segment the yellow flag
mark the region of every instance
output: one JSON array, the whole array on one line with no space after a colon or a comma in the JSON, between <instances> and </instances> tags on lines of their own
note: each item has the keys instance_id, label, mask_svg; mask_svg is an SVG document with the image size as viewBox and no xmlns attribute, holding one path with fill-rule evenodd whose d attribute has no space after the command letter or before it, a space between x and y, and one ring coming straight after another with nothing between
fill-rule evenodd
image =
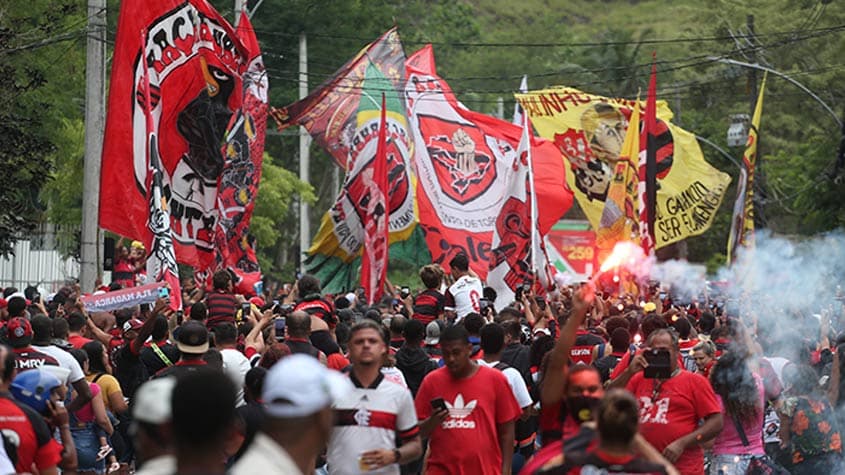
<instances>
[{"instance_id":1,"label":"yellow flag","mask_svg":"<svg viewBox=\"0 0 845 475\"><path fill-rule=\"evenodd\" d=\"M753 188L759 136L759 131L767 73L765 73L762 81L749 132L737 189L737 197L734 204L732 224L728 240L727 255L727 262L731 264L736 257L736 252L740 246L748 248L754 247L754 217L753 198L754 192Z\"/></svg>"},{"instance_id":2,"label":"yellow flag","mask_svg":"<svg viewBox=\"0 0 845 475\"><path fill-rule=\"evenodd\" d=\"M600 97L564 86L514 95L541 136L554 142L566 158L573 172L567 175L567 181L594 229L600 229L601 217L610 194L614 170L622 152L629 122L637 101L626 99ZM724 196L730 177L709 165L705 160L694 135L670 123L672 114L665 101L657 101L658 126L657 175L658 186L655 223L656 247L659 248L691 236L699 235L709 228Z\"/></svg>"},{"instance_id":3,"label":"yellow flag","mask_svg":"<svg viewBox=\"0 0 845 475\"><path fill-rule=\"evenodd\" d=\"M638 107L633 107L628 123L624 141L618 158L612 166L613 172L600 220L596 233L596 243L600 254L611 251L616 243L620 241L637 241L638 217L638 165L640 126L640 113Z\"/></svg>"}]
</instances>

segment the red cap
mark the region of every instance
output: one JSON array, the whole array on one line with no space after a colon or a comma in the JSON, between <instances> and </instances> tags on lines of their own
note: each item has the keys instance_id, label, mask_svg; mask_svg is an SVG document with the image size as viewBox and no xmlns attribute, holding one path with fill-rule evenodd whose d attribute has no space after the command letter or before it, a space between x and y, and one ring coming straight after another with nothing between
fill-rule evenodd
<instances>
[{"instance_id":1,"label":"red cap","mask_svg":"<svg viewBox=\"0 0 845 475\"><path fill-rule=\"evenodd\" d=\"M33 334L32 328L30 323L27 319L20 317L15 317L10 320L7 325L7 337L13 346L18 342L27 338L31 338Z\"/></svg>"},{"instance_id":2,"label":"red cap","mask_svg":"<svg viewBox=\"0 0 845 475\"><path fill-rule=\"evenodd\" d=\"M123 333L126 333L132 330L138 331L143 325L143 321L136 318L132 318L124 323L123 328Z\"/></svg>"},{"instance_id":3,"label":"red cap","mask_svg":"<svg viewBox=\"0 0 845 475\"><path fill-rule=\"evenodd\" d=\"M265 304L264 300L260 297L256 296L249 299L249 302L259 308L262 308Z\"/></svg>"}]
</instances>

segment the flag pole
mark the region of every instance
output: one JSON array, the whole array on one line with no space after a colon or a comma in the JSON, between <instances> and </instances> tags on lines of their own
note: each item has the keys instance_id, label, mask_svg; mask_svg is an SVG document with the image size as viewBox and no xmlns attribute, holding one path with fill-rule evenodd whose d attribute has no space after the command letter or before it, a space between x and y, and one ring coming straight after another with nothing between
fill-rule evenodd
<instances>
[{"instance_id":1,"label":"flag pole","mask_svg":"<svg viewBox=\"0 0 845 475\"><path fill-rule=\"evenodd\" d=\"M537 267L537 246L539 245L537 215L537 207L534 182L533 161L532 145L533 135L531 128L530 121L527 114L523 114L523 134L528 136L528 146L526 151L527 157L529 190L530 198L529 202L531 217L531 269L536 277Z\"/></svg>"}]
</instances>

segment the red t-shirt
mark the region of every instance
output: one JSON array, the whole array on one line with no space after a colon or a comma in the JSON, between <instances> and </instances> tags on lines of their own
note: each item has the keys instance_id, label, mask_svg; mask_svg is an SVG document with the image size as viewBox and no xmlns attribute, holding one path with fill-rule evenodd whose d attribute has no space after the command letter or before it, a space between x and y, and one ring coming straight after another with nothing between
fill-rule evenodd
<instances>
[{"instance_id":1,"label":"red t-shirt","mask_svg":"<svg viewBox=\"0 0 845 475\"><path fill-rule=\"evenodd\" d=\"M617 378L627 369L630 364L631 360L631 351L627 351L619 360L617 364L611 373L610 379L612 380ZM678 367L684 368L684 363L682 357L679 351L678 356ZM634 354L642 354L642 349L638 349Z\"/></svg>"},{"instance_id":2,"label":"red t-shirt","mask_svg":"<svg viewBox=\"0 0 845 475\"><path fill-rule=\"evenodd\" d=\"M56 466L61 460L61 453L63 448L52 436L49 429L41 416L26 407L26 411L8 396L1 396L0 401L0 429L17 443L17 457L16 472L21 473L28 473L32 471L33 464L40 470Z\"/></svg>"},{"instance_id":3,"label":"red t-shirt","mask_svg":"<svg viewBox=\"0 0 845 475\"><path fill-rule=\"evenodd\" d=\"M432 415L431 400L443 397L451 415L431 433L427 474L433 475L444 474L491 475L501 473L502 459L498 441L497 425L514 420L521 415L521 410L511 391L506 378L500 371L479 365L477 372L471 377L458 379L453 377L445 366L430 373L423 379L415 399L415 407L420 421Z\"/></svg>"},{"instance_id":4,"label":"red t-shirt","mask_svg":"<svg viewBox=\"0 0 845 475\"><path fill-rule=\"evenodd\" d=\"M82 349L83 346L93 340L87 338L80 335L68 335L68 343L76 349Z\"/></svg>"},{"instance_id":5,"label":"red t-shirt","mask_svg":"<svg viewBox=\"0 0 845 475\"><path fill-rule=\"evenodd\" d=\"M640 408L640 432L646 440L654 446L657 451L662 452L671 442L694 431L698 426L700 420L713 414L720 413L720 406L713 390L708 381L700 375L682 370L677 375L663 382L656 397L652 397L659 380L644 378L642 371L633 376L626 387L638 400ZM703 452L699 444L693 444L686 449L675 463L675 467L684 475L703 475Z\"/></svg>"}]
</instances>

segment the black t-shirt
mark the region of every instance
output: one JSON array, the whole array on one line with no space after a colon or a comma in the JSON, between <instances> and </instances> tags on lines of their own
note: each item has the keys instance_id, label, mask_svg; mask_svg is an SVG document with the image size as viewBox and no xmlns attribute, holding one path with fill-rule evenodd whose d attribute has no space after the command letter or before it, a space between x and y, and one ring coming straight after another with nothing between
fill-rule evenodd
<instances>
[{"instance_id":1,"label":"black t-shirt","mask_svg":"<svg viewBox=\"0 0 845 475\"><path fill-rule=\"evenodd\" d=\"M131 344L127 343L117 349L114 358L115 363L114 374L120 385L124 395L128 398L132 398L139 386L149 379L149 373L146 367L141 360L139 355L134 354L130 348Z\"/></svg>"},{"instance_id":2,"label":"black t-shirt","mask_svg":"<svg viewBox=\"0 0 845 475\"><path fill-rule=\"evenodd\" d=\"M166 367L155 374L152 379L155 379L170 376L176 377L177 379L192 373L203 371L215 371L215 369L210 366L203 360L195 360L187 361L181 360L171 366Z\"/></svg>"},{"instance_id":3,"label":"black t-shirt","mask_svg":"<svg viewBox=\"0 0 845 475\"><path fill-rule=\"evenodd\" d=\"M167 367L168 365L151 346L147 346L145 345L140 354L140 358L144 365L146 366L148 374L154 375L161 370ZM176 363L179 359L181 355L178 349L175 345L168 343L158 345L158 347L164 355L169 361L171 365Z\"/></svg>"}]
</instances>

